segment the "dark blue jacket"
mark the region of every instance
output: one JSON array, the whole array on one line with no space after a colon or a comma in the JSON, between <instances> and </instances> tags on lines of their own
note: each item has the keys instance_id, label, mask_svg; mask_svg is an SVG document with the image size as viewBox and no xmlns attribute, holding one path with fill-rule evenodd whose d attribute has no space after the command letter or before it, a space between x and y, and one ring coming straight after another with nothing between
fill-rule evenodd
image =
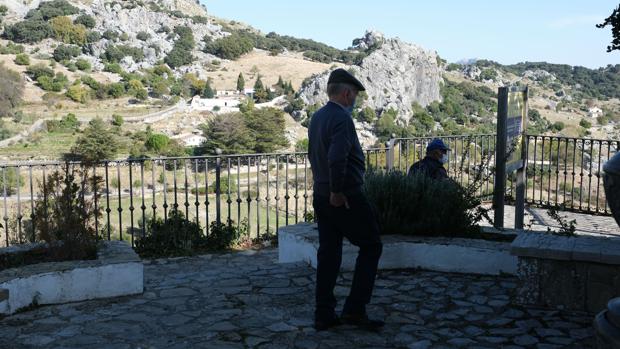
<instances>
[{"instance_id":1,"label":"dark blue jacket","mask_svg":"<svg viewBox=\"0 0 620 349\"><path fill-rule=\"evenodd\" d=\"M329 101L326 105L313 114L308 131L309 147L308 153L314 180L314 192L319 195L327 195L331 192L336 192L352 193L360 190L363 183L365 168L365 158L350 114L339 105Z\"/></svg>"},{"instance_id":2,"label":"dark blue jacket","mask_svg":"<svg viewBox=\"0 0 620 349\"><path fill-rule=\"evenodd\" d=\"M447 179L448 177L447 172L440 161L437 160L428 156L425 157L425 158L413 164L408 171L408 175L411 176L421 173L427 176L434 179Z\"/></svg>"}]
</instances>

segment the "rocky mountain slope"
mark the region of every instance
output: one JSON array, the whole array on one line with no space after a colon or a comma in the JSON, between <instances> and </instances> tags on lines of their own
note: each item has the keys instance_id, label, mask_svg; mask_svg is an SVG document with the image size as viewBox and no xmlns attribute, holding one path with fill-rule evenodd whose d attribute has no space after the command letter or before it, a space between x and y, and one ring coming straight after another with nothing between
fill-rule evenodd
<instances>
[{"instance_id":1,"label":"rocky mountain slope","mask_svg":"<svg viewBox=\"0 0 620 349\"><path fill-rule=\"evenodd\" d=\"M379 46L376 50L369 54L360 64L346 67L367 87L368 97L363 106L369 106L379 115L386 110L392 109L397 111L400 120L408 121L415 102L424 108L432 102L441 100L440 89L443 69L441 67L439 58L436 52L426 50L419 46L404 42L397 38L386 39L379 32L367 32L363 38L355 40L359 47ZM317 76L310 78L299 91L300 96L307 105L322 104L328 100L324 92L330 72L325 72Z\"/></svg>"}]
</instances>

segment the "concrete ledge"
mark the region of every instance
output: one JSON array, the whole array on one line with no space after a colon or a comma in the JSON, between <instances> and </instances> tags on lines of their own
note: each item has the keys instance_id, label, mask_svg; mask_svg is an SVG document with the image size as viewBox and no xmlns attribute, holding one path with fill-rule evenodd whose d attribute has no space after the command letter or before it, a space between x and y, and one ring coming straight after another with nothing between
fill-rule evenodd
<instances>
[{"instance_id":1,"label":"concrete ledge","mask_svg":"<svg viewBox=\"0 0 620 349\"><path fill-rule=\"evenodd\" d=\"M143 292L143 264L129 244L119 241L106 241L99 244L97 260L71 261L36 264L0 271L0 314L11 314L22 308L35 304L52 304L72 302L92 299L113 297L125 295L138 294ZM7 295L6 299L2 299L2 294Z\"/></svg>"},{"instance_id":2,"label":"concrete ledge","mask_svg":"<svg viewBox=\"0 0 620 349\"><path fill-rule=\"evenodd\" d=\"M545 233L529 233L525 232L517 237L511 245L511 253L516 256L569 261L576 261L600 263L605 264L620 265L620 239L615 237L603 236L583 236L573 237L556 235Z\"/></svg>"},{"instance_id":3,"label":"concrete ledge","mask_svg":"<svg viewBox=\"0 0 620 349\"><path fill-rule=\"evenodd\" d=\"M517 274L517 258L510 255L510 243L475 239L432 237L416 237L393 235L382 236L384 248L379 264L379 269L397 269L418 268L437 271L492 275L498 275L502 273ZM315 224L303 223L280 228L278 235L279 262L286 263L304 261L316 269L316 258L318 247L318 231ZM345 240L343 250L342 270L353 270L358 249Z\"/></svg>"}]
</instances>

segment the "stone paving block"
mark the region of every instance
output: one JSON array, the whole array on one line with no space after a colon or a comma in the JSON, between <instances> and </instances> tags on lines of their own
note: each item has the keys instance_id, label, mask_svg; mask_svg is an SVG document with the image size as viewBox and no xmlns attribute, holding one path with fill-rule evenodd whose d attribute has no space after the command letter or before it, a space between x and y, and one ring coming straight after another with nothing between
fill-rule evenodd
<instances>
[{"instance_id":1,"label":"stone paving block","mask_svg":"<svg viewBox=\"0 0 620 349\"><path fill-rule=\"evenodd\" d=\"M145 293L137 296L42 307L21 314L0 319L0 347L81 348L124 348L198 348L202 347L225 348L362 348L472 348L562 346L545 338L569 337L575 347L591 347L594 340L590 322L583 313L514 306L516 278L404 270L380 271L376 288L382 296L373 298L368 308L370 314L388 322L381 333L363 333L350 326L340 326L332 331L316 332L313 328L314 271L309 266L298 264L283 268L275 264L276 254L275 250L263 250L252 254L236 253L177 259L148 264L145 268ZM336 281L340 290L349 290L353 273L346 273ZM241 287L207 287L222 280L244 280ZM274 295L263 294L264 289L295 291ZM347 292L338 297L340 310ZM176 283L162 288L162 283L173 279ZM310 281L305 283L289 282L297 278ZM270 279L275 287L268 288ZM548 330L539 333L533 329Z\"/></svg>"}]
</instances>

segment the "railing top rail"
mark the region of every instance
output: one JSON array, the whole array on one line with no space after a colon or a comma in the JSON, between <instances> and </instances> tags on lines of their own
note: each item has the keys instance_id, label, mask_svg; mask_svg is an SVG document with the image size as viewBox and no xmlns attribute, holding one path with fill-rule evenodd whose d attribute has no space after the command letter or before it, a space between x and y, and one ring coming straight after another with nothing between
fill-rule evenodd
<instances>
[{"instance_id":1,"label":"railing top rail","mask_svg":"<svg viewBox=\"0 0 620 349\"><path fill-rule=\"evenodd\" d=\"M464 134L466 135L460 135L438 136L432 136L410 137L401 137L393 138L392 140L396 141L407 140L431 140L435 138L442 138L446 139L459 138L482 137L496 136L496 134L472 134L468 135Z\"/></svg>"},{"instance_id":2,"label":"railing top rail","mask_svg":"<svg viewBox=\"0 0 620 349\"><path fill-rule=\"evenodd\" d=\"M608 139L585 138L575 137L560 136L548 135L536 135L526 134L527 139L528 138L550 138L557 139L572 140L576 140L600 142L616 142L616 143L620 142L620 140Z\"/></svg>"}]
</instances>

